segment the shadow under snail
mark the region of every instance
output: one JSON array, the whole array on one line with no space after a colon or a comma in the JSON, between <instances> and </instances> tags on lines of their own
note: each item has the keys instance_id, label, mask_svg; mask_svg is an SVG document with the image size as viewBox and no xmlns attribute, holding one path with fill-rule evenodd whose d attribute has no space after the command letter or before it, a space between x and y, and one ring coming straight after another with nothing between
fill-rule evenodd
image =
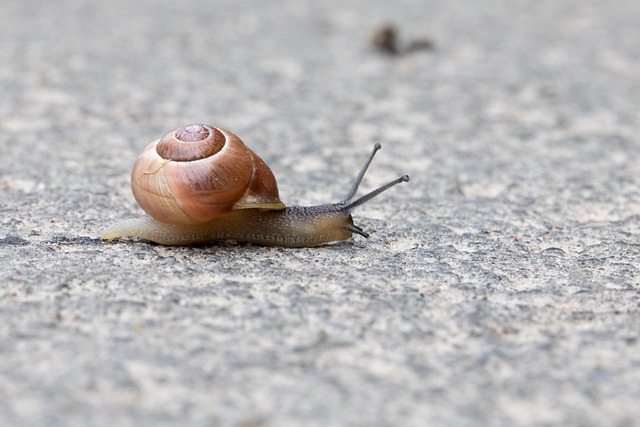
<instances>
[{"instance_id":1,"label":"shadow under snail","mask_svg":"<svg viewBox=\"0 0 640 427\"><path fill-rule=\"evenodd\" d=\"M192 124L175 129L147 146L136 160L131 175L132 192L139 205L149 216L122 221L99 232L102 238L108 240L126 236L135 237L165 245L191 245L226 240L246 242L269 246L296 247L312 247L335 241L350 239L353 233L368 237L367 233L353 223L351 212L357 207L397 184L410 181L408 175L402 176L355 200L354 196L376 152L382 147L376 144L344 199L340 202L313 206L286 206L280 201L276 180L269 167L235 135L229 131L208 125Z\"/></svg>"}]
</instances>

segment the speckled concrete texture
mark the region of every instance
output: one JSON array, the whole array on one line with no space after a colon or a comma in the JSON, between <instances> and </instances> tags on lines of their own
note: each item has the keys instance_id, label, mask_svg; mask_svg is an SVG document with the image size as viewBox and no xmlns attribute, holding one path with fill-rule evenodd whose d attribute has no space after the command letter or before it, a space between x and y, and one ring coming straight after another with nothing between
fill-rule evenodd
<instances>
[{"instance_id":1,"label":"speckled concrete texture","mask_svg":"<svg viewBox=\"0 0 640 427\"><path fill-rule=\"evenodd\" d=\"M480 426L633 426L640 420L640 134L640 2L634 0L500 1L333 1L109 1L105 2L4 0L0 39L0 426ZM142 214L129 192L129 171L138 151L170 129L197 121L231 129L268 162L278 179L282 199L290 205L339 201L375 141L384 144L362 185L363 192L407 172L413 179L355 211L355 222L372 235L314 249L283 249L228 243L192 248L165 247L128 239L107 244L96 236L101 225ZM394 55L375 49L370 37L385 22L395 27L401 52ZM431 42L432 49L405 51L414 39Z\"/></svg>"}]
</instances>

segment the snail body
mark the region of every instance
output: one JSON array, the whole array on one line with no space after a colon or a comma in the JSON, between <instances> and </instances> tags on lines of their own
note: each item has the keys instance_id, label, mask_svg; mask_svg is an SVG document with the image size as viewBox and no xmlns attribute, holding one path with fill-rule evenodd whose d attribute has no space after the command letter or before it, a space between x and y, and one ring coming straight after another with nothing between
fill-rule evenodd
<instances>
[{"instance_id":1,"label":"snail body","mask_svg":"<svg viewBox=\"0 0 640 427\"><path fill-rule=\"evenodd\" d=\"M368 234L354 224L351 214L352 210L396 184L410 180L406 174L356 200L352 200L372 159L381 146L376 144L367 161L356 178L347 196L341 202L314 206L286 206L280 200L276 181L267 164L231 132L208 125L189 125L174 130L148 145L139 156L134 165L131 178L132 191L137 202L149 216L126 220L108 227L99 233L102 238L108 240L126 236L135 237L165 245L193 245L225 240L243 241L268 246L297 247L310 247L350 238L354 232L368 238Z\"/></svg>"}]
</instances>

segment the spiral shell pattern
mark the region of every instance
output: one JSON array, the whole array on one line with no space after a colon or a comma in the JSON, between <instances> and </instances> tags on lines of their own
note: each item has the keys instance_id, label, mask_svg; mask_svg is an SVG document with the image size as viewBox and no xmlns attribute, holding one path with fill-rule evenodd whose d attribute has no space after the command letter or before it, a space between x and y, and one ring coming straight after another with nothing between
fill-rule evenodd
<instances>
[{"instance_id":1,"label":"spiral shell pattern","mask_svg":"<svg viewBox=\"0 0 640 427\"><path fill-rule=\"evenodd\" d=\"M145 212L158 221L171 224L191 224L208 222L234 209L252 209L280 210L286 206L279 199L277 183L273 174L263 160L252 151L234 134L226 130L207 125L193 124L175 129L146 147L135 162L131 177L131 185L135 199Z\"/></svg>"}]
</instances>

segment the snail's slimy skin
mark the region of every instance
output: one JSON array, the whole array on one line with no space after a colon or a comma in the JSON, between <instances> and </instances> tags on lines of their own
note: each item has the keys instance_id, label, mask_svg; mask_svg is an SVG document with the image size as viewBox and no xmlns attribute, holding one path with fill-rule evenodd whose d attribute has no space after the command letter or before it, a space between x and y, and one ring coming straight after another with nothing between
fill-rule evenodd
<instances>
[{"instance_id":1,"label":"snail's slimy skin","mask_svg":"<svg viewBox=\"0 0 640 427\"><path fill-rule=\"evenodd\" d=\"M101 239L110 240L120 237L135 237L165 245L195 245L228 240L248 242L266 246L297 247L314 247L330 242L349 239L355 226L350 213L342 211L337 207L329 210L327 205L305 207L301 206L292 206L276 211L263 211L255 209L236 210L207 223L186 225L162 223L148 216L122 221L99 232Z\"/></svg>"}]
</instances>

